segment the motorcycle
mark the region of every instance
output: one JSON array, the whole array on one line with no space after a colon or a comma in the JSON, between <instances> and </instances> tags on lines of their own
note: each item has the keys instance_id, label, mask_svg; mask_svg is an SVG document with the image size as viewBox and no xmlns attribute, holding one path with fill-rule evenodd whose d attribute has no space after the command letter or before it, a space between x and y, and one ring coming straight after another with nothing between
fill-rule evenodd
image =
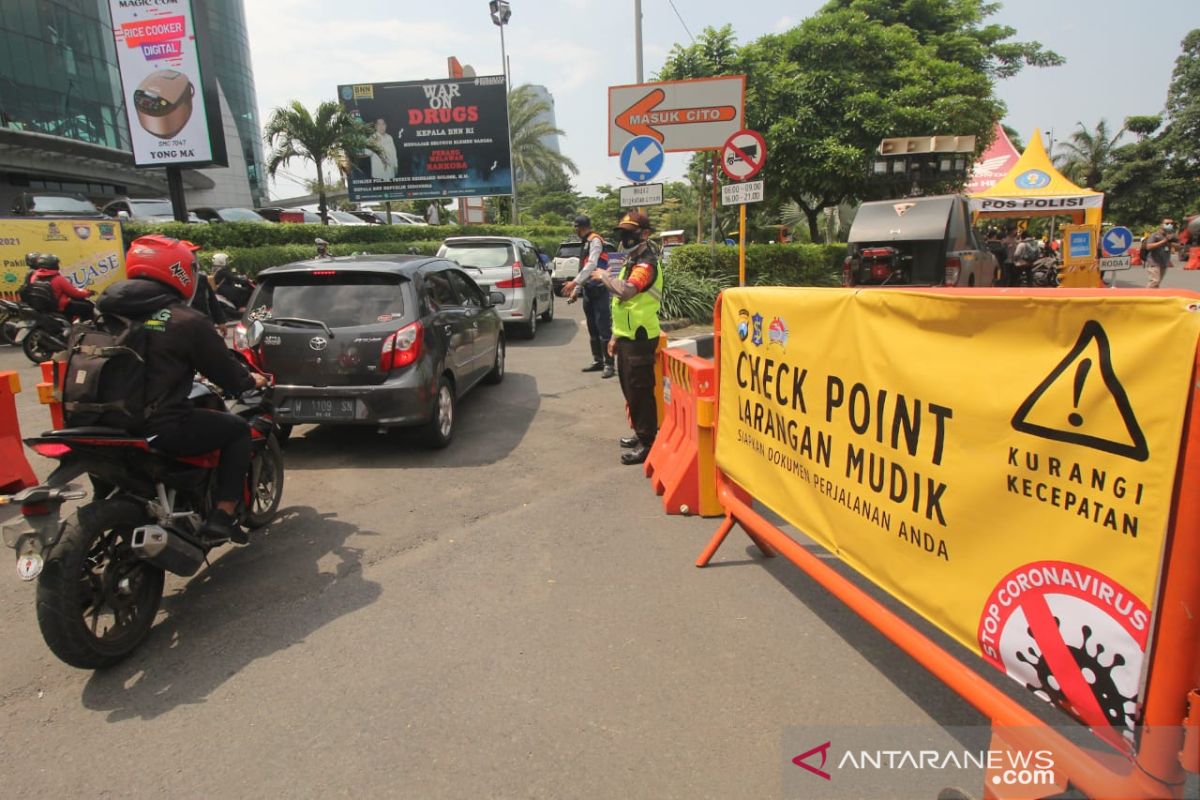
<instances>
[{"instance_id":1,"label":"motorcycle","mask_svg":"<svg viewBox=\"0 0 1200 800\"><path fill-rule=\"evenodd\" d=\"M22 304L16 301L0 299L0 342L7 345L15 345L20 329L26 325L22 321Z\"/></svg>"},{"instance_id":2,"label":"motorcycle","mask_svg":"<svg viewBox=\"0 0 1200 800\"><path fill-rule=\"evenodd\" d=\"M24 354L35 364L50 360L56 353L66 349L72 325L71 320L59 313L39 311L27 305L20 305L22 325L15 333L14 344L21 344Z\"/></svg>"},{"instance_id":3,"label":"motorcycle","mask_svg":"<svg viewBox=\"0 0 1200 800\"><path fill-rule=\"evenodd\" d=\"M33 451L60 462L45 483L0 499L20 507L22 519L2 528L3 542L16 550L18 573L25 581L37 580L37 620L45 642L56 656L71 666L90 670L111 666L131 654L148 635L162 597L166 572L186 577L195 574L211 549L221 545L200 536L201 525L211 510L218 452L188 457L158 453L147 440L116 428L88 427L52 431L25 441ZM249 422L253 449L238 510L239 521L247 528L261 528L275 516L282 498L284 468L275 411L267 390L253 390L242 395L230 409ZM190 396L197 407L226 410L226 403L209 385L197 381ZM87 492L71 481L85 474L92 480L94 499L61 521L62 503L86 497ZM242 357L254 369L253 360Z\"/></svg>"}]
</instances>

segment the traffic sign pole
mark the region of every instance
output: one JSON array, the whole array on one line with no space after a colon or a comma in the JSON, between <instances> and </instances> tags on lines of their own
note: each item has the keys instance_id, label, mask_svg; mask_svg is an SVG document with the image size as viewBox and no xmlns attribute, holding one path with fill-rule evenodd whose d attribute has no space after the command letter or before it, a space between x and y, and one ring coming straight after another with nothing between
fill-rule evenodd
<instances>
[{"instance_id":1,"label":"traffic sign pole","mask_svg":"<svg viewBox=\"0 0 1200 800\"><path fill-rule=\"evenodd\" d=\"M739 206L739 287L745 287L746 231L746 204L744 203Z\"/></svg>"}]
</instances>

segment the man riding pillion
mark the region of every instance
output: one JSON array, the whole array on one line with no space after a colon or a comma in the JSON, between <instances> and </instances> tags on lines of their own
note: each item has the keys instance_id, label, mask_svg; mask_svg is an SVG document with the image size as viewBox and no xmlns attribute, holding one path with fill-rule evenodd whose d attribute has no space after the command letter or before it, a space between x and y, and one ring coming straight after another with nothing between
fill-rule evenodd
<instances>
[{"instance_id":1,"label":"man riding pillion","mask_svg":"<svg viewBox=\"0 0 1200 800\"><path fill-rule=\"evenodd\" d=\"M107 287L96 303L99 313L123 316L143 325L146 337L145 391L147 419L138 432L157 450L176 455L191 456L220 450L220 460L216 471L215 506L200 533L211 543L249 541L237 521L236 509L251 456L251 434L246 421L234 414L194 408L188 398L197 371L233 396L267 384L266 376L249 371L235 359L210 321L203 313L187 306L204 275L199 272L193 244L159 235L147 235L133 241L126 259L127 279Z\"/></svg>"},{"instance_id":2,"label":"man riding pillion","mask_svg":"<svg viewBox=\"0 0 1200 800\"><path fill-rule=\"evenodd\" d=\"M612 296L611 307L612 333L607 352L616 356L618 374L636 436L621 439L621 445L632 449L622 454L621 463L629 465L645 462L657 433L657 412L654 369L660 329L658 318L663 286L663 275L649 239L652 228L647 216L639 212L629 212L618 223L617 230L626 258L618 278L601 272L597 276Z\"/></svg>"},{"instance_id":3,"label":"man riding pillion","mask_svg":"<svg viewBox=\"0 0 1200 800\"><path fill-rule=\"evenodd\" d=\"M26 255L26 263L29 264L30 256L34 256L34 269L27 277L27 283L40 282L48 282L54 295L57 306L54 310L70 319L91 319L93 315L93 304L87 299L94 295L95 291L76 288L73 283L60 273L60 258L48 253Z\"/></svg>"},{"instance_id":4,"label":"man riding pillion","mask_svg":"<svg viewBox=\"0 0 1200 800\"><path fill-rule=\"evenodd\" d=\"M585 215L578 215L574 221L575 234L581 239L580 269L575 279L564 285L563 294L570 303L582 295L583 305L593 358L593 363L581 371L587 372L602 371L602 378L611 378L615 374L613 356L607 352L607 344L611 336L611 308L608 290L596 276L597 272L608 272L608 255L604 252L604 239L593 230L590 218Z\"/></svg>"}]
</instances>

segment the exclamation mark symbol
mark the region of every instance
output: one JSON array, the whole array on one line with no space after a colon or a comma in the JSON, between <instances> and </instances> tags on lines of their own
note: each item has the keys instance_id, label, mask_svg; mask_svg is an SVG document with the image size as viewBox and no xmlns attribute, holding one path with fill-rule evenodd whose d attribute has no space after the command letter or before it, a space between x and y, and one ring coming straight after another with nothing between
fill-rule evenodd
<instances>
[{"instance_id":1,"label":"exclamation mark symbol","mask_svg":"<svg viewBox=\"0 0 1200 800\"><path fill-rule=\"evenodd\" d=\"M1083 388L1092 364L1091 359L1084 359L1079 364L1077 368L1074 383L1074 407L1078 409ZM1078 427L1083 424L1083 418L1077 410L1068 416L1068 420L1072 426Z\"/></svg>"}]
</instances>

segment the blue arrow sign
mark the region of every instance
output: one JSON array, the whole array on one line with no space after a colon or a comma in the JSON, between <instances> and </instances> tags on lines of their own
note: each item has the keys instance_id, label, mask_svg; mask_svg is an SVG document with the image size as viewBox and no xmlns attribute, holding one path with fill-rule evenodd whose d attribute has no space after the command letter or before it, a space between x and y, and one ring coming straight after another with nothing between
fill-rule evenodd
<instances>
[{"instance_id":1,"label":"blue arrow sign","mask_svg":"<svg viewBox=\"0 0 1200 800\"><path fill-rule=\"evenodd\" d=\"M1133 233L1126 227L1117 226L1108 231L1102 238L1102 248L1105 254L1112 257L1124 255L1132 247Z\"/></svg>"},{"instance_id":2,"label":"blue arrow sign","mask_svg":"<svg viewBox=\"0 0 1200 800\"><path fill-rule=\"evenodd\" d=\"M625 176L634 183L644 183L653 179L661 171L664 161L664 151L662 146L657 140L650 136L643 135L635 137L626 144L620 153L620 167Z\"/></svg>"}]
</instances>

